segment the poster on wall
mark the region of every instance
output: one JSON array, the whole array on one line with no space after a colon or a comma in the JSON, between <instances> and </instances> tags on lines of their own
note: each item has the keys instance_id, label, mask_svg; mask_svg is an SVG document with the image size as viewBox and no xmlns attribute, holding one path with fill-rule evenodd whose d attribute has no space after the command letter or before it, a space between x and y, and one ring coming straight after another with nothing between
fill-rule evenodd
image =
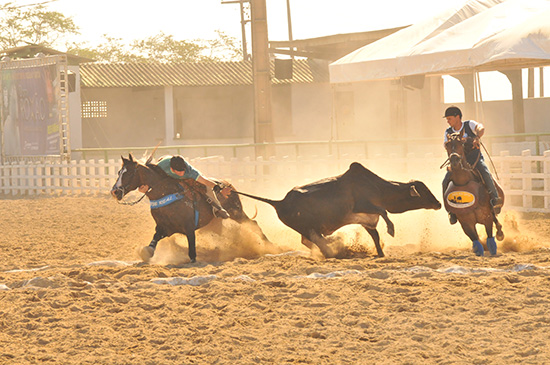
<instances>
[{"instance_id":1,"label":"poster on wall","mask_svg":"<svg viewBox=\"0 0 550 365\"><path fill-rule=\"evenodd\" d=\"M1 71L2 107L2 118L4 150L4 154L9 156L28 155L60 155L60 131L56 97L57 69L55 64L42 66L14 69L5 69Z\"/></svg>"}]
</instances>

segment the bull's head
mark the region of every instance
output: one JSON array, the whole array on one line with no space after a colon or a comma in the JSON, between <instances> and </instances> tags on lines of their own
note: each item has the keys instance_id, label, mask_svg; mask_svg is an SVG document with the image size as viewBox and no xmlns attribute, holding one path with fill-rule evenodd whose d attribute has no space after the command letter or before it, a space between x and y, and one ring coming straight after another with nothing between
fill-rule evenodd
<instances>
[{"instance_id":1,"label":"bull's head","mask_svg":"<svg viewBox=\"0 0 550 365\"><path fill-rule=\"evenodd\" d=\"M118 173L118 177L116 181L111 190L111 195L119 201L128 193L136 189L139 185L139 177L137 172L137 168L138 164L131 154L129 154L129 158L127 159L121 156L123 164L121 168Z\"/></svg>"},{"instance_id":2,"label":"bull's head","mask_svg":"<svg viewBox=\"0 0 550 365\"><path fill-rule=\"evenodd\" d=\"M437 210L441 208L441 204L424 183L420 181L411 181L409 191L410 189L410 196L418 200L420 208L429 209L433 209Z\"/></svg>"}]
</instances>

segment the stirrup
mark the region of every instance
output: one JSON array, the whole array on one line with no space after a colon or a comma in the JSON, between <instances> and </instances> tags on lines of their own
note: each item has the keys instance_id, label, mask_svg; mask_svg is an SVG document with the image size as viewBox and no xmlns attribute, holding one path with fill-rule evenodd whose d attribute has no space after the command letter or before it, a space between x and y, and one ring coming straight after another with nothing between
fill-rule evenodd
<instances>
[{"instance_id":1,"label":"stirrup","mask_svg":"<svg viewBox=\"0 0 550 365\"><path fill-rule=\"evenodd\" d=\"M230 218L230 216L228 212L224 209L222 208L220 209L216 207L213 207L213 212L215 216L220 218L225 219Z\"/></svg>"}]
</instances>

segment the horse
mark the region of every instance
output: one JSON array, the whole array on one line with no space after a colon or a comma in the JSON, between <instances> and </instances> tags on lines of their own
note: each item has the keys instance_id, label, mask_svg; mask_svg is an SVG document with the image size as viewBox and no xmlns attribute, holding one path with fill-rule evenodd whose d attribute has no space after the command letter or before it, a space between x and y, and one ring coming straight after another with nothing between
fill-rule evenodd
<instances>
[{"instance_id":1,"label":"horse","mask_svg":"<svg viewBox=\"0 0 550 365\"><path fill-rule=\"evenodd\" d=\"M493 222L496 227L496 239L500 241L504 239L502 228L491 206L489 193L476 169L467 162L465 155L465 149L471 148L472 139L464 139L460 133L449 134L445 146L448 156L448 169L451 173L451 180L444 194L444 204L448 211L455 214L465 234L472 240L474 253L478 256L484 256L484 250L479 238L476 228L476 224L484 225L487 236L486 244L492 256L497 254L497 246L493 232ZM504 192L498 183L494 181L499 194L504 204Z\"/></svg>"},{"instance_id":2,"label":"horse","mask_svg":"<svg viewBox=\"0 0 550 365\"><path fill-rule=\"evenodd\" d=\"M122 166L118 173L118 177L111 190L111 194L119 203L126 194L144 185L149 186L149 190L143 194L150 199L151 213L156 223L155 234L150 245L143 248L141 252L143 261L148 261L154 254L157 242L164 237L168 237L176 233L184 234L187 238L189 249L188 253L191 263L196 262L196 240L195 231L207 225L214 219L220 219L214 216L212 207L207 201L205 186L189 179L177 180L167 175L155 164L151 163L152 157L149 157L146 163L140 163L130 153L128 160L122 156ZM239 196L233 192L234 188L226 182L219 180L214 180L218 183L218 187L214 189L221 204L229 213L231 218L239 223L251 223L250 227L266 242L270 242L255 221L247 216L242 207Z\"/></svg>"}]
</instances>

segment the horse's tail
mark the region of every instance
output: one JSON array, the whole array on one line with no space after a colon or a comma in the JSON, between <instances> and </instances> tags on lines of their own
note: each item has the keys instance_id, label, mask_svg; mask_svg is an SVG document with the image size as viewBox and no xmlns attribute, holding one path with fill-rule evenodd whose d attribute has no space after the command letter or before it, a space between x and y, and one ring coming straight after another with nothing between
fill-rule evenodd
<instances>
[{"instance_id":1,"label":"horse's tail","mask_svg":"<svg viewBox=\"0 0 550 365\"><path fill-rule=\"evenodd\" d=\"M240 195L246 196L250 198L264 202L276 208L278 204L281 201L277 201L249 194L241 192L234 190L234 192Z\"/></svg>"}]
</instances>

